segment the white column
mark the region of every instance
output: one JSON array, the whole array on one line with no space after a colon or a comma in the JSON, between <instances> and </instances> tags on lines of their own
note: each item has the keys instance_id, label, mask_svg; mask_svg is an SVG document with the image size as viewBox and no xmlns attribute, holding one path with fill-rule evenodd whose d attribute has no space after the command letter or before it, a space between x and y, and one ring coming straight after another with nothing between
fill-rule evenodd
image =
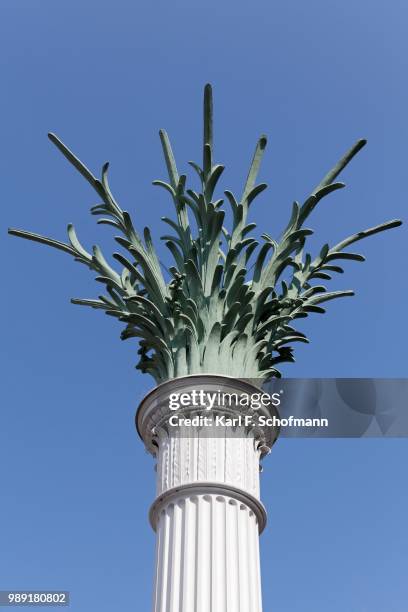
<instances>
[{"instance_id":1,"label":"white column","mask_svg":"<svg viewBox=\"0 0 408 612\"><path fill-rule=\"evenodd\" d=\"M157 543L156 554L156 572L153 611L160 612L262 612L258 540L258 524L256 516L249 506L226 494L200 491L198 486L195 492L182 492L166 503L157 515L156 524Z\"/></svg>"},{"instance_id":2,"label":"white column","mask_svg":"<svg viewBox=\"0 0 408 612\"><path fill-rule=\"evenodd\" d=\"M204 375L174 380L159 386L143 400L137 415L137 427L148 449L157 459L157 497L150 510L150 522L157 535L153 612L262 612L259 549L259 534L266 524L266 513L259 499L259 460L276 438L277 432L256 431L242 426L227 429L211 438L203 427L169 428L168 419L171 414L168 407L168 394L193 388L198 389L239 388L249 393L257 390L248 383L222 377ZM212 414L223 412L219 407ZM235 407L235 415L239 414L239 408Z\"/></svg>"}]
</instances>

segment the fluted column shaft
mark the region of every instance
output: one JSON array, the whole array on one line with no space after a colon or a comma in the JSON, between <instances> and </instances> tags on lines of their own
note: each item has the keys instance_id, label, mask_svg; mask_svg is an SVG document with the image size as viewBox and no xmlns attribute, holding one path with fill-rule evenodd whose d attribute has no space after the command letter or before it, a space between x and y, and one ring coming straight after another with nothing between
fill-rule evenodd
<instances>
[{"instance_id":1,"label":"fluted column shaft","mask_svg":"<svg viewBox=\"0 0 408 612\"><path fill-rule=\"evenodd\" d=\"M210 493L200 493L198 485L196 491L180 492L178 496L163 507L158 516L156 527L157 540L156 555L156 571L153 610L159 612L262 612L261 595L258 524L254 512L245 504L238 501L233 496Z\"/></svg>"}]
</instances>

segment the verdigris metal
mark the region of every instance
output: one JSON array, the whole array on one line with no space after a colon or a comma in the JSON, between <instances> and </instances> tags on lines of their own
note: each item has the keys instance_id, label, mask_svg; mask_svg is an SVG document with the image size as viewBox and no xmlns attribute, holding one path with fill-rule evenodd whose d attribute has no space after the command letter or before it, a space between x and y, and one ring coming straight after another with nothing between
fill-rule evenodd
<instances>
[{"instance_id":1,"label":"verdigris metal","mask_svg":"<svg viewBox=\"0 0 408 612\"><path fill-rule=\"evenodd\" d=\"M351 290L328 292L318 281L331 279L331 274L344 272L337 260L365 261L362 255L343 251L346 247L366 237L400 225L401 220L393 220L353 235L332 246L325 243L316 257L305 251L306 238L314 232L303 225L321 199L346 185L334 180L367 141L359 140L317 186L303 204L294 202L289 223L277 241L266 233L262 235L262 245L250 234L256 225L247 221L249 209L255 198L268 187L265 183L257 184L257 176L268 139L262 135L257 144L240 200L230 191L224 192L232 213L232 225L228 230L224 225L224 200L215 198L214 193L224 168L213 160L213 107L211 85L206 85L204 92L204 134L202 166L189 161L199 178L201 188L199 192L188 188L185 175L179 175L167 132L159 132L170 182L153 181L170 192L177 219L162 218L174 232L162 237L174 260L167 280L153 245L149 228L144 229L143 237L136 231L129 213L121 209L111 192L108 181L108 163L104 164L100 180L52 133L48 137L97 192L102 202L90 209L93 215L102 216L97 223L111 225L121 233L114 238L128 254L114 253L113 257L123 268L117 272L107 261L97 245L89 253L79 241L73 226L68 224L68 244L23 230L9 229L10 234L49 245L66 252L98 274L96 279L106 286L106 294L96 299L72 299L73 303L103 310L126 324L121 339L139 337L139 360L136 367L152 375L157 382L190 374L209 373L249 378L280 376L277 363L294 361L292 343L309 341L291 325L294 320L315 313L325 313L321 304L332 299L354 295Z\"/></svg>"}]
</instances>

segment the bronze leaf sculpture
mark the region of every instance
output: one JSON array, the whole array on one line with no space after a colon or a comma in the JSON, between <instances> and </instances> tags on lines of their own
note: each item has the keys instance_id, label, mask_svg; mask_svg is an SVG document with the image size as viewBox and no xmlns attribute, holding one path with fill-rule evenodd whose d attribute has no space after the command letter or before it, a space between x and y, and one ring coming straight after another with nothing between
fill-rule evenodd
<instances>
[{"instance_id":1,"label":"bronze leaf sculpture","mask_svg":"<svg viewBox=\"0 0 408 612\"><path fill-rule=\"evenodd\" d=\"M145 228L142 237L135 228L129 213L121 208L112 194L108 181L108 163L104 164L100 180L52 133L48 137L96 191L101 201L90 210L92 214L100 217L98 223L112 226L120 233L114 239L125 251L112 254L122 269L116 271L108 262L97 245L89 253L79 241L73 226L69 225L67 243L18 229L9 229L10 234L52 246L69 254L96 273L106 291L96 299L72 299L73 303L100 309L123 322L122 338L140 338L138 369L152 375L157 383L189 374L214 373L236 377L255 378L280 376L277 364L294 360L292 343L308 341L306 336L293 327L293 322L312 313L324 313L323 303L333 299L353 295L353 291L328 291L319 281L330 280L332 274L342 273L341 260L365 261L362 255L344 250L352 244L371 235L399 226L401 220L393 220L353 235L332 246L324 244L315 258L305 250L307 239L313 232L304 225L317 204L326 196L346 185L334 180L366 143L360 139L323 179L302 205L295 201L288 224L278 240L264 233L261 245L251 234L256 224L248 222L248 213L256 197L268 187L265 183L257 184L257 176L268 139L262 135L257 144L240 200L230 191L223 192L232 214L232 226L227 229L224 225L224 201L213 196L225 166L213 162L212 88L207 84L204 91L204 134L202 166L189 162L199 178L201 188L199 192L188 188L185 175L179 175L168 136L165 131L159 131L169 178L168 182L153 181L170 193L175 209L175 218L162 218L173 233L162 237L173 258L173 265L169 267L170 277L167 281L153 245L149 228Z\"/></svg>"}]
</instances>

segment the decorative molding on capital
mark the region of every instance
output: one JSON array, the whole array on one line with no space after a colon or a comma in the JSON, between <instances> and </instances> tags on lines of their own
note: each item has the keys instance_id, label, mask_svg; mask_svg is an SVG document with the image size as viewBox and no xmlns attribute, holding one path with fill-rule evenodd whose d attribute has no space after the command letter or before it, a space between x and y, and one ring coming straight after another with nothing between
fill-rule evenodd
<instances>
[{"instance_id":1,"label":"decorative molding on capital","mask_svg":"<svg viewBox=\"0 0 408 612\"><path fill-rule=\"evenodd\" d=\"M204 374L180 377L160 384L147 394L141 402L137 411L135 419L137 431L144 442L147 450L157 457L160 437L169 433L168 422L173 413L169 407L169 399L172 394L190 393L192 389L202 390L206 393L213 393L220 390L224 393L250 395L262 392L260 386L262 379L247 380L214 374ZM247 436L252 437L262 456L268 453L277 439L280 431L276 428L255 428L247 427ZM214 405L212 413L221 413L235 418L238 414L244 415L252 413L247 407L236 405L230 407ZM178 413L193 415L205 413L207 411L189 407L180 409ZM267 416L274 415L279 416L275 407L261 407L258 412ZM195 432L200 436L198 427Z\"/></svg>"}]
</instances>

